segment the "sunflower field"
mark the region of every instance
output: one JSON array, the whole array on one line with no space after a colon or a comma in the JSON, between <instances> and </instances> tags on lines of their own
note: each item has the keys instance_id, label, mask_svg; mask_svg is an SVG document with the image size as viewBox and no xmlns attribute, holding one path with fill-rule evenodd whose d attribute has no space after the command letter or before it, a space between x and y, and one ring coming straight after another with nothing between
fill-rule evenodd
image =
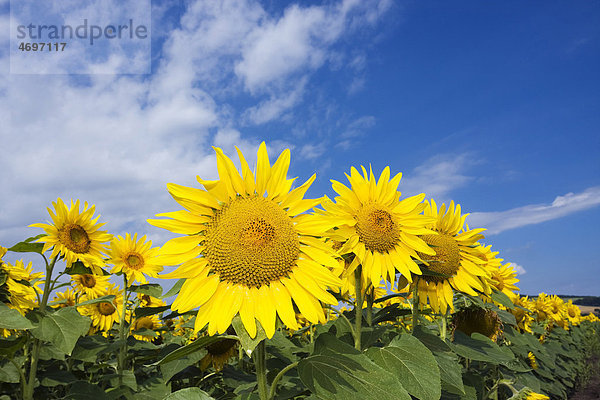
<instances>
[{"instance_id":1,"label":"sunflower field","mask_svg":"<svg viewBox=\"0 0 600 400\"><path fill-rule=\"evenodd\" d=\"M291 152L285 149L271 166L264 142L258 150L256 167L252 168L238 149L240 169L220 148L215 148L219 180L199 180L199 188L166 184L177 205L147 222L177 235L159 248L137 233L114 236L103 230L94 206L58 199L49 210L49 222L32 224L32 237L0 251L0 399L340 399L406 400L469 399L566 399L596 373L591 359L600 355L600 322L593 313L583 317L578 306L542 292L536 298L519 295L517 274L484 240L484 227L470 228L460 204L440 204L422 194L406 198L398 191L402 175L385 168L377 177L364 167L350 169L346 182L331 181L336 198L304 198L316 175L299 185L287 177ZM39 264L1 261L7 252L39 254ZM164 293L159 280L168 279Z\"/></svg>"}]
</instances>

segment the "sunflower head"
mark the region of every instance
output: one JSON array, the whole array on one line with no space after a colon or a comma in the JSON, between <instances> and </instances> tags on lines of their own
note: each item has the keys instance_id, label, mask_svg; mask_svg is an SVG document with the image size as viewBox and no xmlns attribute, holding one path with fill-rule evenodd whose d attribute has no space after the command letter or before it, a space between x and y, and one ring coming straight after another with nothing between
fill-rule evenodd
<instances>
[{"instance_id":1,"label":"sunflower head","mask_svg":"<svg viewBox=\"0 0 600 400\"><path fill-rule=\"evenodd\" d=\"M101 292L99 297L107 295L114 295L115 297L112 301L100 302L84 306L78 307L78 311L83 315L89 316L92 321L92 331L98 331L109 332L115 322L119 321L120 317L120 313L123 306L123 297L122 292L119 287L112 284ZM81 297L81 302L94 298L86 294Z\"/></svg>"},{"instance_id":2,"label":"sunflower head","mask_svg":"<svg viewBox=\"0 0 600 400\"><path fill-rule=\"evenodd\" d=\"M105 224L97 222L100 217L92 218L95 211L95 206L88 207L88 203L84 203L83 211L80 212L80 201L72 202L69 208L59 197L53 204L55 211L47 208L53 223L37 223L29 226L45 229L46 236L41 237L37 242L44 242L43 253L53 247L51 257L64 256L69 268L73 262L79 260L88 267L97 269L105 264L102 255L105 250L104 243L110 240L112 236L104 231L97 230Z\"/></svg>"},{"instance_id":3,"label":"sunflower head","mask_svg":"<svg viewBox=\"0 0 600 400\"><path fill-rule=\"evenodd\" d=\"M152 248L152 242L146 239L145 235L138 239L137 233L132 236L128 233L123 237L119 235L111 241L108 263L114 266L110 272L117 273L123 272L130 283L136 281L142 284L148 283L145 275L153 277L157 277L157 273L162 271L163 267L156 262L159 248Z\"/></svg>"},{"instance_id":4,"label":"sunflower head","mask_svg":"<svg viewBox=\"0 0 600 400\"><path fill-rule=\"evenodd\" d=\"M200 362L200 366L201 370L206 370L210 365L218 372L220 372L229 359L237 353L237 340L233 339L225 339L212 344L206 347L207 353Z\"/></svg>"},{"instance_id":5,"label":"sunflower head","mask_svg":"<svg viewBox=\"0 0 600 400\"><path fill-rule=\"evenodd\" d=\"M501 322L498 316L494 311L474 306L460 310L453 315L453 322L454 330L458 330L469 336L473 333L479 333L493 340L496 339L501 330Z\"/></svg>"},{"instance_id":6,"label":"sunflower head","mask_svg":"<svg viewBox=\"0 0 600 400\"><path fill-rule=\"evenodd\" d=\"M276 317L293 330L297 328L293 303L312 323L325 322L325 317L321 303L337 304L337 300L326 290L339 288L340 280L329 270L338 268L337 255L327 242L318 238L326 228L315 217L304 212L320 204L321 199L303 199L304 194L315 179L314 175L302 185L291 190L294 179L286 179L291 156L289 150L284 150L271 167L264 142L259 148L256 170L252 171L239 149L238 153L242 169L238 171L232 161L219 148L215 148L220 180L208 181L197 178L205 190L171 184L166 185L172 196L185 210L156 215L170 219L148 220L152 224L186 236L171 239L160 250L157 262L166 265L180 265L178 269L161 277L187 279L171 308L182 313L200 306L194 330L198 331L208 324L208 334L225 332L236 314L240 315L243 324L252 338L257 334L256 321L260 322L269 338L274 334Z\"/></svg>"},{"instance_id":7,"label":"sunflower head","mask_svg":"<svg viewBox=\"0 0 600 400\"><path fill-rule=\"evenodd\" d=\"M70 287L63 292L56 293L56 295L52 302L58 303L55 307L61 308L75 306L77 302L76 294Z\"/></svg>"},{"instance_id":8,"label":"sunflower head","mask_svg":"<svg viewBox=\"0 0 600 400\"><path fill-rule=\"evenodd\" d=\"M152 341L157 336L153 335L146 335L136 334L135 332L140 330L145 329L153 331L160 328L163 324L157 315L151 315L149 316L145 316L140 318L136 318L133 322L130 329L134 335L135 339L146 341Z\"/></svg>"},{"instance_id":9,"label":"sunflower head","mask_svg":"<svg viewBox=\"0 0 600 400\"><path fill-rule=\"evenodd\" d=\"M89 299L101 297L108 287L109 283L109 275L81 274L73 274L71 278L72 283L76 292L83 294Z\"/></svg>"},{"instance_id":10,"label":"sunflower head","mask_svg":"<svg viewBox=\"0 0 600 400\"><path fill-rule=\"evenodd\" d=\"M534 370L538 368L538 366L535 355L531 352L532 351L528 352L528 360L531 367Z\"/></svg>"}]
</instances>

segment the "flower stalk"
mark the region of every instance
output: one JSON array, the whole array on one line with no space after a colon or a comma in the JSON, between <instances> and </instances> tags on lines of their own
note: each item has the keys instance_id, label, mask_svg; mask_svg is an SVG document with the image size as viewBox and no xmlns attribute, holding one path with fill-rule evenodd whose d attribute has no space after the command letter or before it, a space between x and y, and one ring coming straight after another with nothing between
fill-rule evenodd
<instances>
[{"instance_id":1,"label":"flower stalk","mask_svg":"<svg viewBox=\"0 0 600 400\"><path fill-rule=\"evenodd\" d=\"M264 339L257 346L252 354L253 360L255 365L258 387L259 396L261 400L269 400L269 393L267 381L266 370L266 343Z\"/></svg>"},{"instance_id":2,"label":"flower stalk","mask_svg":"<svg viewBox=\"0 0 600 400\"><path fill-rule=\"evenodd\" d=\"M363 302L362 293L362 265L358 265L354 272L355 278L355 314L356 312L355 321L355 327L354 331L355 347L357 350L361 351L362 348L361 343L362 319L362 306Z\"/></svg>"}]
</instances>

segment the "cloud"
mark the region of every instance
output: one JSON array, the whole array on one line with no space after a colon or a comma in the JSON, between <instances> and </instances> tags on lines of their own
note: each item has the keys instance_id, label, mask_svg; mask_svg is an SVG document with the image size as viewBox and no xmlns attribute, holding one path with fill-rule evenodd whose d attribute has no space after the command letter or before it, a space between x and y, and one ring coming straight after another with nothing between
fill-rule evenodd
<instances>
[{"instance_id":1,"label":"cloud","mask_svg":"<svg viewBox=\"0 0 600 400\"><path fill-rule=\"evenodd\" d=\"M530 225L536 224L555 219L600 205L600 186L596 186L588 188L582 192L578 193L568 193L562 196L557 196L551 204L543 204L529 205L499 212L473 212L469 217L470 225L473 226L487 227L486 235L491 235L500 233L504 231Z\"/></svg>"},{"instance_id":2,"label":"cloud","mask_svg":"<svg viewBox=\"0 0 600 400\"><path fill-rule=\"evenodd\" d=\"M475 178L465 174L465 170L471 165L477 162L471 154L465 153L459 155L441 154L431 158L408 174L404 174L399 187L405 197L421 193L426 193L427 198L433 198L441 201L445 201L451 191L464 186Z\"/></svg>"},{"instance_id":3,"label":"cloud","mask_svg":"<svg viewBox=\"0 0 600 400\"><path fill-rule=\"evenodd\" d=\"M518 275L522 275L526 274L527 270L526 272L525 268L520 265L513 262L510 262L510 267L514 268Z\"/></svg>"}]
</instances>

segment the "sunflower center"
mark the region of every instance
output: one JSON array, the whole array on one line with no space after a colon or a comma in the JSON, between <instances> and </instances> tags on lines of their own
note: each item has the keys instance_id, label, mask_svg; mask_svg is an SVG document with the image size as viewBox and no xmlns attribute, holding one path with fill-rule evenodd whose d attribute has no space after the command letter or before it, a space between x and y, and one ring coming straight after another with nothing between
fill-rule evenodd
<instances>
[{"instance_id":1,"label":"sunflower center","mask_svg":"<svg viewBox=\"0 0 600 400\"><path fill-rule=\"evenodd\" d=\"M149 329L152 330L154 325L152 320L148 317L143 317L136 321L135 328L135 330L145 329Z\"/></svg>"},{"instance_id":2,"label":"sunflower center","mask_svg":"<svg viewBox=\"0 0 600 400\"><path fill-rule=\"evenodd\" d=\"M82 274L81 276L80 274L80 279L82 286L89 288L94 288L96 285L96 281L93 275L89 274Z\"/></svg>"},{"instance_id":3,"label":"sunflower center","mask_svg":"<svg viewBox=\"0 0 600 400\"><path fill-rule=\"evenodd\" d=\"M360 239L368 250L382 253L393 249L398 242L400 237L400 232L390 213L377 204L367 204L360 209L355 217L356 221L356 229Z\"/></svg>"},{"instance_id":4,"label":"sunflower center","mask_svg":"<svg viewBox=\"0 0 600 400\"><path fill-rule=\"evenodd\" d=\"M569 308L568 311L569 316L572 318L576 317L576 312L573 308Z\"/></svg>"},{"instance_id":5,"label":"sunflower center","mask_svg":"<svg viewBox=\"0 0 600 400\"><path fill-rule=\"evenodd\" d=\"M460 267L460 250L457 242L452 236L445 234L440 234L436 235L424 235L420 237L437 252L435 255L430 255L418 253L421 258L429 263L428 269L449 276L454 276ZM422 275L427 282L441 282L448 279L440 276Z\"/></svg>"},{"instance_id":6,"label":"sunflower center","mask_svg":"<svg viewBox=\"0 0 600 400\"><path fill-rule=\"evenodd\" d=\"M116 309L112 303L106 302L102 302L98 303L97 308L99 313L106 316L111 315L116 311Z\"/></svg>"},{"instance_id":7,"label":"sunflower center","mask_svg":"<svg viewBox=\"0 0 600 400\"><path fill-rule=\"evenodd\" d=\"M127 265L130 269L138 270L143 268L144 266L144 260L142 256L135 252L131 252L124 258Z\"/></svg>"},{"instance_id":8,"label":"sunflower center","mask_svg":"<svg viewBox=\"0 0 600 400\"><path fill-rule=\"evenodd\" d=\"M90 249L91 240L89 238L88 234L84 228L79 225L75 224L67 224L62 228L60 229L58 234L60 242L66 247L70 250L74 252L79 254L88 253Z\"/></svg>"},{"instance_id":9,"label":"sunflower center","mask_svg":"<svg viewBox=\"0 0 600 400\"><path fill-rule=\"evenodd\" d=\"M219 275L221 281L258 288L289 275L296 263L300 252L298 237L290 218L280 206L271 200L261 197L238 197L215 213L206 233L206 256L212 271Z\"/></svg>"}]
</instances>

